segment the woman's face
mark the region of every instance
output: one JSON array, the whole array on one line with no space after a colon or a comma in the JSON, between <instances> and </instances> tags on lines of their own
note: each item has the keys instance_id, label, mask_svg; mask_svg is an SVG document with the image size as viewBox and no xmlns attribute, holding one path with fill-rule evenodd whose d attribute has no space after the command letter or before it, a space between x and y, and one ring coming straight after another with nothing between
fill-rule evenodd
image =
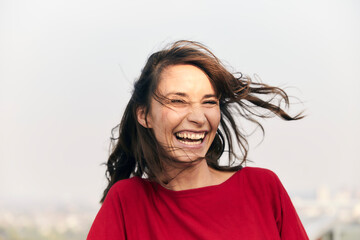
<instances>
[{"instance_id":1,"label":"woman's face","mask_svg":"<svg viewBox=\"0 0 360 240\"><path fill-rule=\"evenodd\" d=\"M166 98L160 102L152 98L149 114L147 117L148 127L152 128L157 140L164 148L169 150L170 155L181 161L188 161L195 160L199 157L204 157L214 139L220 120L220 114L219 101L211 84L206 74L200 69L191 65L175 65L165 68L161 74L157 92L161 96Z\"/></svg>"}]
</instances>

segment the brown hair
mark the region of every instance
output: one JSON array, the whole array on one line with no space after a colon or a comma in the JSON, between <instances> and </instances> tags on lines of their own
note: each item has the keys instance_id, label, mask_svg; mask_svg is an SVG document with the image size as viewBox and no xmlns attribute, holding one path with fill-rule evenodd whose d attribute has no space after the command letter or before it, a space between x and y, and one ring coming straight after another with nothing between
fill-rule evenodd
<instances>
[{"instance_id":1,"label":"brown hair","mask_svg":"<svg viewBox=\"0 0 360 240\"><path fill-rule=\"evenodd\" d=\"M149 113L151 97L156 97L156 90L162 71L170 65L183 64L188 64L198 67L208 76L219 98L221 116L220 125L214 140L205 157L208 164L211 168L224 171L232 171L239 170L247 158L248 150L248 142L245 134L241 132L234 118L235 114L258 125L264 133L263 126L254 118L265 118L278 116L285 120L296 120L303 117L300 113L293 117L287 114L280 105L284 102L285 107L289 107L289 99L284 90L261 83L253 82L250 78L239 73L231 74L210 50L200 43L191 41L177 41L168 47L151 55L148 60L139 78L134 84L134 89L119 125L114 128L113 132L118 130L118 137L111 139L114 146L108 160L106 173L108 184L100 201L103 202L111 186L119 180L128 178L132 175L141 177L145 175L152 181L164 181L159 178L165 174L162 162L176 162L157 141L152 129L143 127L137 120L137 110L140 106L145 109L145 115ZM225 166L219 164L219 160L224 151L227 146L229 163ZM242 156L238 156L234 151L234 141L238 146Z\"/></svg>"}]
</instances>

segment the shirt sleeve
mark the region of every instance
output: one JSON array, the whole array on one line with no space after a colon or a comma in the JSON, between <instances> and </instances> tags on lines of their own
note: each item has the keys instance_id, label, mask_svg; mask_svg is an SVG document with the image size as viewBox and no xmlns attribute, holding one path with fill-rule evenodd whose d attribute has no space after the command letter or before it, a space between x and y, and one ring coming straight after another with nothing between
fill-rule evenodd
<instances>
[{"instance_id":1,"label":"shirt sleeve","mask_svg":"<svg viewBox=\"0 0 360 240\"><path fill-rule=\"evenodd\" d=\"M279 213L278 220L278 227L280 236L282 240L307 240L309 239L304 228L296 211L293 205L289 196L281 182L278 177L274 173L275 183L276 183L279 200L280 207L278 213Z\"/></svg>"},{"instance_id":2,"label":"shirt sleeve","mask_svg":"<svg viewBox=\"0 0 360 240\"><path fill-rule=\"evenodd\" d=\"M113 186L108 193L91 227L86 240L126 240L125 233L124 220L122 208L119 194L116 191Z\"/></svg>"}]
</instances>

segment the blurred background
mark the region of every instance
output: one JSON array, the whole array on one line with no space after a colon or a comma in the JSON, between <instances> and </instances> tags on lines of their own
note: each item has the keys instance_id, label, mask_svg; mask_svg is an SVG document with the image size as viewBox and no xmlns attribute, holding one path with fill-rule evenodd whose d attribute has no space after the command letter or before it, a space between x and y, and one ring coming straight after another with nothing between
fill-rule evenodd
<instances>
[{"instance_id":1,"label":"blurred background","mask_svg":"<svg viewBox=\"0 0 360 240\"><path fill-rule=\"evenodd\" d=\"M246 74L260 76L263 82L286 89L296 103L289 112L296 113L304 109L307 117L302 121L286 122L276 118L263 121L266 133L261 143L261 133L256 133L251 141L250 152L251 166L268 168L277 173L290 195L311 239L360 239L360 140L360 2L356 0L292 0L216 1L210 0L188 1L141 0L127 1L74 0L70 1L22 0L0 0L0 240L84 239L100 206L99 201L106 183L104 163L108 157L110 132L119 122L132 90L132 83L139 76L148 56L173 41L183 39L199 41L205 44L227 65Z\"/></svg>"}]
</instances>

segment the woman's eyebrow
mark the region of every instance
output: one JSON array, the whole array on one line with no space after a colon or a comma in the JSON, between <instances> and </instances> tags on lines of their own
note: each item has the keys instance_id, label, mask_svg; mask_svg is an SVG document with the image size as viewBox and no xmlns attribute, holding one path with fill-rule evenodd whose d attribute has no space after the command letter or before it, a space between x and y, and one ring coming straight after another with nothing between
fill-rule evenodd
<instances>
[{"instance_id":1,"label":"woman's eyebrow","mask_svg":"<svg viewBox=\"0 0 360 240\"><path fill-rule=\"evenodd\" d=\"M167 96L172 95L183 96L181 97L185 97L189 96L185 93L181 92L171 92L167 94L165 95Z\"/></svg>"},{"instance_id":2,"label":"woman's eyebrow","mask_svg":"<svg viewBox=\"0 0 360 240\"><path fill-rule=\"evenodd\" d=\"M217 98L217 95L213 94L207 94L205 95L204 95L203 99L206 98L213 98L213 97Z\"/></svg>"},{"instance_id":3,"label":"woman's eyebrow","mask_svg":"<svg viewBox=\"0 0 360 240\"><path fill-rule=\"evenodd\" d=\"M166 95L167 98L169 95L175 95L183 97L188 97L188 94L187 94L183 92L171 92L167 94ZM202 99L211 98L217 98L217 95L213 94L205 94L202 98Z\"/></svg>"}]
</instances>

